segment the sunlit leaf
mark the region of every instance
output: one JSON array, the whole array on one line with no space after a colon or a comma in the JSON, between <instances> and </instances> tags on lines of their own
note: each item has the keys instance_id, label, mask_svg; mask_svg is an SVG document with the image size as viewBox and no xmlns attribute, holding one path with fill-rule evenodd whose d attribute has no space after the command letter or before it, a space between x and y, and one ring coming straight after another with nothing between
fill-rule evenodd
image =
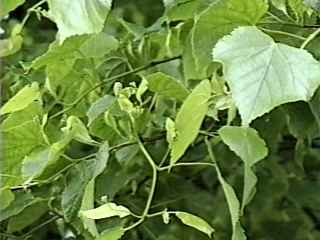
<instances>
[{"instance_id":1,"label":"sunlit leaf","mask_svg":"<svg viewBox=\"0 0 320 240\"><path fill-rule=\"evenodd\" d=\"M123 206L117 205L114 203L107 203L95 209L94 209L83 211L82 210L81 214L90 219L99 219L108 218L112 217L117 216L121 218L125 217L131 214L130 210Z\"/></svg>"}]
</instances>

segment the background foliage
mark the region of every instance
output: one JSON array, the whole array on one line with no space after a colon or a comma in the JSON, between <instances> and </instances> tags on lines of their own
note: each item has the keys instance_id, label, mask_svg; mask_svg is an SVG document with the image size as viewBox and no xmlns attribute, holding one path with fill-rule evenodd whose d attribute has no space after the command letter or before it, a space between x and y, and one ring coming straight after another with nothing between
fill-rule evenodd
<instances>
[{"instance_id":1,"label":"background foliage","mask_svg":"<svg viewBox=\"0 0 320 240\"><path fill-rule=\"evenodd\" d=\"M0 0L0 21L1 93L3 104L0 110L1 124L0 197L0 239L89 239L112 240L122 239L191 240L198 239L313 240L320 239L320 153L319 149L320 95L318 88L320 84L319 19L320 2L316 0L132 0L41 0Z\"/></svg>"}]
</instances>

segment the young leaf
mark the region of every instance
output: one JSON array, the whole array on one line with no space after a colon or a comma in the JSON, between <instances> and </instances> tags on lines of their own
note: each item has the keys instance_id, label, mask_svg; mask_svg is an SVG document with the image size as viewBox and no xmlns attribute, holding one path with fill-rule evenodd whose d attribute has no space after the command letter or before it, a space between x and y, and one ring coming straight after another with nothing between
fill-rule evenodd
<instances>
[{"instance_id":1,"label":"young leaf","mask_svg":"<svg viewBox=\"0 0 320 240\"><path fill-rule=\"evenodd\" d=\"M206 234L211 238L213 233L214 233L214 229L205 221L201 218L197 216L193 215L189 213L183 212L176 212L175 214L184 224L197 229L198 230Z\"/></svg>"},{"instance_id":2,"label":"young leaf","mask_svg":"<svg viewBox=\"0 0 320 240\"><path fill-rule=\"evenodd\" d=\"M175 123L176 135L175 139L172 143L171 160L171 164L173 164L179 160L179 159L185 152L189 146L195 139L197 136L204 118L208 110L208 101L210 97L211 91L211 86L209 80L204 80L196 86L196 87L184 102L179 111L176 118Z\"/></svg>"},{"instance_id":3,"label":"young leaf","mask_svg":"<svg viewBox=\"0 0 320 240\"><path fill-rule=\"evenodd\" d=\"M241 211L243 211L244 207L248 204L252 197L255 192L255 187L257 179L254 173L251 168L254 164L266 157L268 153L264 140L260 138L256 130L252 128L248 127L243 127L225 126L219 130L219 134L224 143L228 145L230 149L236 153L244 162L245 166L244 179L244 185L242 205Z\"/></svg>"},{"instance_id":4,"label":"young leaf","mask_svg":"<svg viewBox=\"0 0 320 240\"><path fill-rule=\"evenodd\" d=\"M116 205L115 203L107 203L95 209L94 209L83 211L81 211L81 214L90 219L99 219L108 218L112 217L117 216L121 218L125 217L131 214L130 210L123 206Z\"/></svg>"},{"instance_id":5,"label":"young leaf","mask_svg":"<svg viewBox=\"0 0 320 240\"><path fill-rule=\"evenodd\" d=\"M298 101L308 101L312 96L320 83L320 64L307 51L279 43L275 43L272 38L262 32L255 27L241 27L232 32L232 34L220 40L213 50L213 58L217 61L222 62L224 67L224 75L229 85L236 104L239 109L243 125L248 125L253 120L270 111L281 104ZM245 37L248 41L242 41Z\"/></svg>"},{"instance_id":6,"label":"young leaf","mask_svg":"<svg viewBox=\"0 0 320 240\"><path fill-rule=\"evenodd\" d=\"M49 13L50 17L54 20L57 25L59 32L59 40L61 44L66 38L75 35L79 35L93 33L98 33L102 31L105 21L111 7L111 0L69 0L67 3L63 0L49 0Z\"/></svg>"},{"instance_id":7,"label":"young leaf","mask_svg":"<svg viewBox=\"0 0 320 240\"><path fill-rule=\"evenodd\" d=\"M148 82L148 88L152 91L166 97L176 99L180 101L184 101L187 96L188 96L189 92L184 86L183 84L177 81L177 80L170 76L160 72L158 72L147 76L146 78Z\"/></svg>"},{"instance_id":8,"label":"young leaf","mask_svg":"<svg viewBox=\"0 0 320 240\"><path fill-rule=\"evenodd\" d=\"M267 11L268 7L267 1L261 0L225 0L223 1L213 1L208 8L203 11L194 18L194 24L192 30L190 31L183 56L184 70L187 79L202 79L206 77L208 68L211 63L211 56L209 50L219 39L232 31L235 27L242 26L255 25L264 15Z\"/></svg>"},{"instance_id":9,"label":"young leaf","mask_svg":"<svg viewBox=\"0 0 320 240\"><path fill-rule=\"evenodd\" d=\"M118 240L124 235L125 231L125 229L121 226L116 226L116 227L109 229L106 230L101 233L100 237L97 238L97 240Z\"/></svg>"},{"instance_id":10,"label":"young leaf","mask_svg":"<svg viewBox=\"0 0 320 240\"><path fill-rule=\"evenodd\" d=\"M25 108L34 101L40 99L40 93L38 84L35 81L32 85L28 86L29 85L26 86L22 89L5 104L0 110L0 115L1 115L14 112L21 110Z\"/></svg>"}]
</instances>

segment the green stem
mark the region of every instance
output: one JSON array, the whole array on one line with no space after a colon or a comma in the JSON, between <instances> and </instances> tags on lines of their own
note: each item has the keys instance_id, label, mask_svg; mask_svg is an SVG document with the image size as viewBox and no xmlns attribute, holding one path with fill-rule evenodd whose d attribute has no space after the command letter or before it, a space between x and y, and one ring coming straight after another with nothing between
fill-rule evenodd
<instances>
[{"instance_id":1,"label":"green stem","mask_svg":"<svg viewBox=\"0 0 320 240\"><path fill-rule=\"evenodd\" d=\"M214 163L198 162L192 162L188 163L178 163L171 166L167 166L158 168L158 171L164 171L169 169L173 167L180 167L197 166L208 166L215 167L215 164Z\"/></svg>"},{"instance_id":2,"label":"green stem","mask_svg":"<svg viewBox=\"0 0 320 240\"><path fill-rule=\"evenodd\" d=\"M99 83L95 85L86 91L68 107L50 116L50 120L51 119L55 118L71 110L72 109L79 103L88 95L93 91L102 86L106 84L106 82L111 82L120 78L128 76L150 68L155 66L181 58L181 56L177 56L177 57L170 58L158 61L152 62L143 66L141 66L132 70L125 72L109 78L105 79Z\"/></svg>"},{"instance_id":3,"label":"green stem","mask_svg":"<svg viewBox=\"0 0 320 240\"><path fill-rule=\"evenodd\" d=\"M275 34L284 35L290 37L291 37L304 41L306 40L306 38L292 33L276 30L266 29L268 28L258 27L262 30L268 33Z\"/></svg>"},{"instance_id":4,"label":"green stem","mask_svg":"<svg viewBox=\"0 0 320 240\"><path fill-rule=\"evenodd\" d=\"M303 49L313 40L320 34L320 28L318 28L318 29L309 35L307 39L303 42L300 48Z\"/></svg>"},{"instance_id":5,"label":"green stem","mask_svg":"<svg viewBox=\"0 0 320 240\"><path fill-rule=\"evenodd\" d=\"M148 213L150 209L153 198L155 193L157 178L157 166L152 158L148 152L145 148L143 144L139 138L138 139L138 143L141 150L148 161L152 169L152 182L151 187L146 205L142 216L143 217L147 216Z\"/></svg>"},{"instance_id":6,"label":"green stem","mask_svg":"<svg viewBox=\"0 0 320 240\"><path fill-rule=\"evenodd\" d=\"M27 10L27 13L23 19L21 25L21 31L30 17L32 12L34 12L38 7L47 2L47 0L42 0L40 1Z\"/></svg>"}]
</instances>

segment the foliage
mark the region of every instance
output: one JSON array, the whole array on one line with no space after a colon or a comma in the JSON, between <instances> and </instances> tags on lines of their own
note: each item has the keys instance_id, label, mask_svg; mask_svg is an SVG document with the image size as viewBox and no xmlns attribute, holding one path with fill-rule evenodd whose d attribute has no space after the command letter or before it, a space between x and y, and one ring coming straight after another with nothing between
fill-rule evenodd
<instances>
[{"instance_id":1,"label":"foliage","mask_svg":"<svg viewBox=\"0 0 320 240\"><path fill-rule=\"evenodd\" d=\"M320 54L319 50L320 20L318 0L142 0L133 1L115 0L29 0L0 0L0 21L1 92L3 104L0 109L1 123L0 198L0 239L87 239L110 240L125 239L188 240L215 239L220 240L271 239L320 240L320 179L318 173L320 169Z\"/></svg>"}]
</instances>

